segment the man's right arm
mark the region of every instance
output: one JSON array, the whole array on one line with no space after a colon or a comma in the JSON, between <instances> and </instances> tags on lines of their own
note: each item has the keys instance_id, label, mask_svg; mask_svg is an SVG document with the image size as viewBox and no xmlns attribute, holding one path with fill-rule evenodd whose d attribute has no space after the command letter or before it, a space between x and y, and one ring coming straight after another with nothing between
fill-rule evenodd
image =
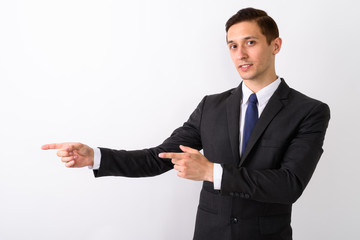
<instances>
[{"instance_id":1,"label":"man's right arm","mask_svg":"<svg viewBox=\"0 0 360 240\"><path fill-rule=\"evenodd\" d=\"M42 146L42 150L53 149L59 149L57 154L67 167L82 167L89 166L94 168L95 177L108 176L142 177L159 175L173 168L173 165L170 159L163 159L158 157L159 153L164 152L181 152L180 145L187 146L198 150L202 149L202 145L199 128L201 120L202 110L206 96L191 115L188 121L182 126L175 130L170 137L157 147L147 149L131 151L110 149L106 148L98 148L100 154L96 154L96 150L80 143L71 143L49 144Z\"/></svg>"}]
</instances>

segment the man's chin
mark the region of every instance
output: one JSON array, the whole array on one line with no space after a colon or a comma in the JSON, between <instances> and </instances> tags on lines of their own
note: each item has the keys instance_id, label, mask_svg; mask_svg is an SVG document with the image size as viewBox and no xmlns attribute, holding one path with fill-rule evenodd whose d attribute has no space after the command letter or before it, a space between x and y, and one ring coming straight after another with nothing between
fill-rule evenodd
<instances>
[{"instance_id":1,"label":"man's chin","mask_svg":"<svg viewBox=\"0 0 360 240\"><path fill-rule=\"evenodd\" d=\"M246 73L239 71L239 74L242 80L253 80L254 78L254 76L252 74Z\"/></svg>"},{"instance_id":2,"label":"man's chin","mask_svg":"<svg viewBox=\"0 0 360 240\"><path fill-rule=\"evenodd\" d=\"M255 79L253 77L245 76L241 76L240 74L241 79L244 81L251 81Z\"/></svg>"}]
</instances>

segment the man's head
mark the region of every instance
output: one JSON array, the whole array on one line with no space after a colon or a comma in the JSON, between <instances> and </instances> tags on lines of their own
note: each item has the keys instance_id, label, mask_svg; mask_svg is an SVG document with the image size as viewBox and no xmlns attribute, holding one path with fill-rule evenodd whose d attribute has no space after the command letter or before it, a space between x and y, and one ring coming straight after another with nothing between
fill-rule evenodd
<instances>
[{"instance_id":1,"label":"man's head","mask_svg":"<svg viewBox=\"0 0 360 240\"><path fill-rule=\"evenodd\" d=\"M232 60L237 70L247 86L253 91L255 92L269 84L277 78L275 71L275 56L280 50L282 42L281 38L278 37L278 32L276 24L264 11L248 8L239 11L239 12L229 19L226 25L227 35L227 42Z\"/></svg>"},{"instance_id":2,"label":"man's head","mask_svg":"<svg viewBox=\"0 0 360 240\"><path fill-rule=\"evenodd\" d=\"M272 40L276 39L279 35L279 31L276 22L269 16L268 16L266 12L262 10L251 8L245 8L240 10L227 21L225 26L226 28L226 33L228 33L229 28L235 24L246 21L256 22L260 29L263 35L266 37L268 44L270 44Z\"/></svg>"}]
</instances>

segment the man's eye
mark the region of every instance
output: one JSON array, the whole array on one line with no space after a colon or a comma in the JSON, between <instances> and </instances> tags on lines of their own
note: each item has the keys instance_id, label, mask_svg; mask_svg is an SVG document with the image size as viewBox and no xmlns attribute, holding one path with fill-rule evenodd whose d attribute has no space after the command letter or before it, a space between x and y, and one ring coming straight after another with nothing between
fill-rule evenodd
<instances>
[{"instance_id":1,"label":"man's eye","mask_svg":"<svg viewBox=\"0 0 360 240\"><path fill-rule=\"evenodd\" d=\"M238 47L235 45L230 45L230 49L236 49Z\"/></svg>"},{"instance_id":2,"label":"man's eye","mask_svg":"<svg viewBox=\"0 0 360 240\"><path fill-rule=\"evenodd\" d=\"M255 43L255 41L251 40L253 41L248 41L247 44L250 45L254 45Z\"/></svg>"}]
</instances>

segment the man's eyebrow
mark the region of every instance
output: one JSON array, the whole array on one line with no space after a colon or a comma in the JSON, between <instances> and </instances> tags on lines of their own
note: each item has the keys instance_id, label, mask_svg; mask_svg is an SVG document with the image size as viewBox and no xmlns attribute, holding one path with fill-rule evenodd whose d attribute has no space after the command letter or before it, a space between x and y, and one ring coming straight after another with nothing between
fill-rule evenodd
<instances>
[{"instance_id":1,"label":"man's eyebrow","mask_svg":"<svg viewBox=\"0 0 360 240\"><path fill-rule=\"evenodd\" d=\"M244 38L245 40L254 39L259 39L257 37L253 36L249 36Z\"/></svg>"},{"instance_id":2,"label":"man's eyebrow","mask_svg":"<svg viewBox=\"0 0 360 240\"><path fill-rule=\"evenodd\" d=\"M246 36L248 37L244 37L243 40L255 39L259 39L257 37L253 36ZM234 43L234 41L233 40L229 40L227 43L227 44Z\"/></svg>"}]
</instances>

